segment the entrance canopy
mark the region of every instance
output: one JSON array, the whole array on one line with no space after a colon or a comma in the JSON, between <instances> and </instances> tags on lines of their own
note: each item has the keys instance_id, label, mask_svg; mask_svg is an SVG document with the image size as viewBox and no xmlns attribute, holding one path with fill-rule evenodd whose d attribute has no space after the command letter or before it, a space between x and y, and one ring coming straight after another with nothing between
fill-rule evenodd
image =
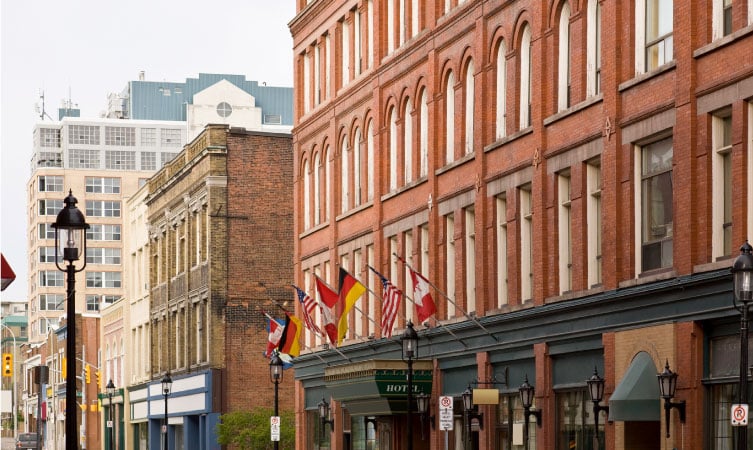
<instances>
[{"instance_id":1,"label":"entrance canopy","mask_svg":"<svg viewBox=\"0 0 753 450\"><path fill-rule=\"evenodd\" d=\"M400 360L370 360L361 362L330 367L325 368L325 385L334 400L343 402L351 415L387 415L407 412L407 363ZM431 394L433 361L415 360L413 364L413 375L412 390L414 395L422 393Z\"/></svg>"},{"instance_id":2,"label":"entrance canopy","mask_svg":"<svg viewBox=\"0 0 753 450\"><path fill-rule=\"evenodd\" d=\"M660 392L657 377L657 370L651 357L646 352L640 352L634 358L622 379L609 400L609 421L660 421L661 415Z\"/></svg>"}]
</instances>

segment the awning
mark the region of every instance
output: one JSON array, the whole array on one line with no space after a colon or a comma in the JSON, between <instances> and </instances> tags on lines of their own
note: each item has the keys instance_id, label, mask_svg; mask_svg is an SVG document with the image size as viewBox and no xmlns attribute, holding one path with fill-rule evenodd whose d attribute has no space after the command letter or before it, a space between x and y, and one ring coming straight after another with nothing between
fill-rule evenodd
<instances>
[{"instance_id":1,"label":"awning","mask_svg":"<svg viewBox=\"0 0 753 450\"><path fill-rule=\"evenodd\" d=\"M657 377L657 370L651 357L646 352L640 352L634 358L622 379L609 400L609 421L660 421L661 415L660 392Z\"/></svg>"}]
</instances>

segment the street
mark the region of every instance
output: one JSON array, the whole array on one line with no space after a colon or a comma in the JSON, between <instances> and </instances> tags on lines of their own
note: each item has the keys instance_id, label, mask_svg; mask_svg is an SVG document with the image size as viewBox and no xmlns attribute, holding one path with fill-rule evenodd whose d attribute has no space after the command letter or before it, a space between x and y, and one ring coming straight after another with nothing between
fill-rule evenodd
<instances>
[{"instance_id":1,"label":"street","mask_svg":"<svg viewBox=\"0 0 753 450\"><path fill-rule=\"evenodd\" d=\"M2 437L0 442L2 442L0 446L1 450L12 450L14 447L15 440L11 437Z\"/></svg>"}]
</instances>

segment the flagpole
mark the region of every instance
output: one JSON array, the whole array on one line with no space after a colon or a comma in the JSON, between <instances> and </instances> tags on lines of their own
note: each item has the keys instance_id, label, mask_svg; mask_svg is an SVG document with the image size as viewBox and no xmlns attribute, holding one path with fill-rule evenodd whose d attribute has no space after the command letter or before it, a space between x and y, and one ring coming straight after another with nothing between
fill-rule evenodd
<instances>
[{"instance_id":1,"label":"flagpole","mask_svg":"<svg viewBox=\"0 0 753 450\"><path fill-rule=\"evenodd\" d=\"M311 354L315 356L323 363L327 366L331 365L323 359L314 348L306 345L305 341L301 344L299 341L299 345L302 345L304 349L311 350ZM283 327L280 323L267 313L264 311L262 311L265 316L270 320L273 320L278 326ZM341 356L349 362L353 361L340 352L338 352ZM287 310L279 305L276 305L286 313L290 313Z\"/></svg>"},{"instance_id":2,"label":"flagpole","mask_svg":"<svg viewBox=\"0 0 753 450\"><path fill-rule=\"evenodd\" d=\"M448 328L441 323L437 320L436 322L440 328L447 332L456 339L467 349L468 345L459 337ZM372 290L367 287L367 291L377 298L380 302L380 304L383 304L383 299ZM402 291L400 291L401 295L408 300L415 306L415 301L410 297ZM367 265L370 269L377 273L380 273L371 266ZM403 315L404 321L407 321L407 316Z\"/></svg>"},{"instance_id":3,"label":"flagpole","mask_svg":"<svg viewBox=\"0 0 753 450\"><path fill-rule=\"evenodd\" d=\"M499 342L499 338L497 337L481 324L476 317L472 317L466 312L454 301L446 294L441 290L433 283L429 280L424 277L428 284L434 288L437 292L445 298L457 308L468 319L472 321L480 328L490 336L496 341ZM415 272L415 271L409 263L398 255L396 252L392 254L399 260L403 262L403 264Z\"/></svg>"},{"instance_id":4,"label":"flagpole","mask_svg":"<svg viewBox=\"0 0 753 450\"><path fill-rule=\"evenodd\" d=\"M362 314L376 326L378 326L374 319L363 313L363 311L354 304L353 307L354 309ZM316 277L330 289L334 292L334 291L328 283L317 275L313 275ZM356 337L368 339L367 337L357 335L354 331L354 334ZM361 283L367 290L369 288L365 284ZM351 274L349 275L358 281L356 277ZM325 304L323 305L328 308L330 308ZM318 302L319 300L313 299Z\"/></svg>"}]
</instances>

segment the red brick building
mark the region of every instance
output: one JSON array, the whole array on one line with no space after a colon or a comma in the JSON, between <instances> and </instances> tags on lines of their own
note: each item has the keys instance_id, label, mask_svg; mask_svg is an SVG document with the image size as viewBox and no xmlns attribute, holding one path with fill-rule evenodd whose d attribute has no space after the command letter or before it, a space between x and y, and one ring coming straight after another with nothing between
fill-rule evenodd
<instances>
[{"instance_id":1,"label":"red brick building","mask_svg":"<svg viewBox=\"0 0 753 450\"><path fill-rule=\"evenodd\" d=\"M595 435L604 448L731 448L734 440L728 406L736 401L739 314L733 307L729 268L741 244L753 234L753 65L743 55L753 54L753 2L749 0L550 1L356 0L343 2L298 0L297 15L289 24L294 41L295 67L295 280L313 296L315 275L335 286L338 266L348 270L371 289L351 313L348 339L338 351L322 346L321 338L308 333L304 342L314 351L296 360L298 448L408 448L408 428L422 429L425 439L414 431L413 449L456 448L509 449L525 445L542 449L592 448ZM381 284L367 266L374 267L407 293L412 292L407 265L422 273L431 283L438 314L420 329L419 359L431 362L431 412L436 416L438 396L455 397L455 423L447 435L407 413L406 403L367 390L379 385L379 370L371 362L400 359L396 338L383 338L379 325ZM477 405L484 425L469 432L459 396L468 387L499 389L497 405ZM685 421L673 409L667 424L655 377L667 363L679 377L675 401L686 401ZM601 413L597 431L585 383L595 368L605 380L609 415ZM536 389L534 406L543 416L526 437L519 388L526 377ZM321 437L316 405L324 397L332 406L334 424ZM407 299L394 327L397 336L415 312Z\"/></svg>"},{"instance_id":2,"label":"red brick building","mask_svg":"<svg viewBox=\"0 0 753 450\"><path fill-rule=\"evenodd\" d=\"M264 357L268 333L265 311L277 317L284 316L278 305L291 299L292 259L292 192L289 188L293 165L290 135L248 131L223 125L207 125L204 131L168 164L148 181L147 207L150 236L149 251L151 339L150 362L152 381L143 386L128 389L133 433L146 421L150 448L159 448L164 437L161 431L165 414L168 418L168 440L170 448L217 449L216 427L221 414L273 406L274 388L269 376L269 360ZM293 374L287 374L280 388L280 411L293 409ZM160 382L168 373L172 380L172 389L165 404Z\"/></svg>"}]
</instances>

